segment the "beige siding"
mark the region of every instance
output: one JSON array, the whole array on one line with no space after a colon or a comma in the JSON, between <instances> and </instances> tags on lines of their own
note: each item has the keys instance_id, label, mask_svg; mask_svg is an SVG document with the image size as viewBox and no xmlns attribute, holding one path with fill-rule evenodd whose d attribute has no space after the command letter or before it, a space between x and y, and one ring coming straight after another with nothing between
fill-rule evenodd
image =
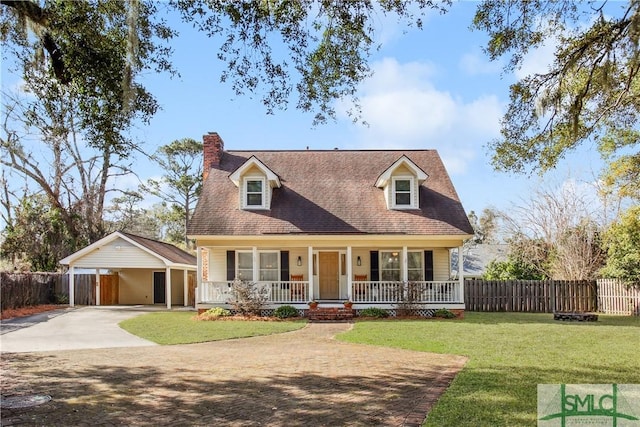
<instances>
[{"instance_id":1,"label":"beige siding","mask_svg":"<svg viewBox=\"0 0 640 427\"><path fill-rule=\"evenodd\" d=\"M352 249L352 255L353 275L367 275L367 280L371 280L370 271L370 251L363 249ZM357 258L359 255L361 258L361 266L357 266Z\"/></svg>"},{"instance_id":2,"label":"beige siding","mask_svg":"<svg viewBox=\"0 0 640 427\"><path fill-rule=\"evenodd\" d=\"M308 267L308 253L306 248L295 249L291 249L290 252L289 267L291 275L303 275L303 280L307 281L309 280ZM300 255L302 262L302 266L297 266L297 259Z\"/></svg>"},{"instance_id":3,"label":"beige siding","mask_svg":"<svg viewBox=\"0 0 640 427\"><path fill-rule=\"evenodd\" d=\"M434 266L434 280L439 281L445 281L450 279L450 271L449 250L445 248L437 248L433 250Z\"/></svg>"},{"instance_id":4,"label":"beige siding","mask_svg":"<svg viewBox=\"0 0 640 427\"><path fill-rule=\"evenodd\" d=\"M171 297L172 305L184 305L184 274L183 270L171 269Z\"/></svg>"},{"instance_id":5,"label":"beige siding","mask_svg":"<svg viewBox=\"0 0 640 427\"><path fill-rule=\"evenodd\" d=\"M120 279L119 288L119 303L124 305L131 304L153 304L153 274L155 271L164 272L167 270L163 269L124 269L119 272ZM172 301L172 305L183 305L184 301L184 281L183 270L175 269L171 269Z\"/></svg>"},{"instance_id":6,"label":"beige siding","mask_svg":"<svg viewBox=\"0 0 640 427\"><path fill-rule=\"evenodd\" d=\"M165 263L158 258L122 239L118 238L112 242L83 256L74 263L74 267L93 268L132 268L136 267L143 268L163 268Z\"/></svg>"},{"instance_id":7,"label":"beige siding","mask_svg":"<svg viewBox=\"0 0 640 427\"><path fill-rule=\"evenodd\" d=\"M153 304L153 270L147 269L124 269L119 272L119 304Z\"/></svg>"}]
</instances>

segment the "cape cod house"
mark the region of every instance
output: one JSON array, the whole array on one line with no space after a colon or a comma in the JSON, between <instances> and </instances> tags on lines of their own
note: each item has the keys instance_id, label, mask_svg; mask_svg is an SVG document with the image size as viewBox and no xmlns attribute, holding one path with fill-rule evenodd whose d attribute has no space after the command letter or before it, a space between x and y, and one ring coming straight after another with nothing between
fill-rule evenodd
<instances>
[{"instance_id":1,"label":"cape cod house","mask_svg":"<svg viewBox=\"0 0 640 427\"><path fill-rule=\"evenodd\" d=\"M461 248L464 240L472 236L473 232L461 203L436 150L329 150L225 151L223 142L217 133L204 134L204 184L201 196L189 226L188 235L196 240L198 269L196 297L196 306L200 309L218 306L229 307L232 280L237 279L252 281L268 288L270 309L286 303L304 311L312 299L327 307L351 300L355 310L373 306L393 310L407 295L408 283L413 287L412 301L425 309L447 308L456 311L464 309L463 274L459 273L455 281L450 278L450 248Z\"/></svg>"}]
</instances>

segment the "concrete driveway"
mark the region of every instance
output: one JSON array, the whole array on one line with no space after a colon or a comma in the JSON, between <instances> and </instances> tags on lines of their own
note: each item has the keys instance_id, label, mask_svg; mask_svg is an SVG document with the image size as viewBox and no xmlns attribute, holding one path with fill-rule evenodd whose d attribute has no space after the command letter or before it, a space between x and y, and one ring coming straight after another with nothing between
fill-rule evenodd
<instances>
[{"instance_id":1,"label":"concrete driveway","mask_svg":"<svg viewBox=\"0 0 640 427\"><path fill-rule=\"evenodd\" d=\"M93 306L80 308L71 308L42 313L27 317L0 321L0 352L4 353L15 352L32 352L123 347L129 347L152 346L156 344L133 335L125 331L117 325L121 321L151 311L158 311L159 308L148 306Z\"/></svg>"}]
</instances>

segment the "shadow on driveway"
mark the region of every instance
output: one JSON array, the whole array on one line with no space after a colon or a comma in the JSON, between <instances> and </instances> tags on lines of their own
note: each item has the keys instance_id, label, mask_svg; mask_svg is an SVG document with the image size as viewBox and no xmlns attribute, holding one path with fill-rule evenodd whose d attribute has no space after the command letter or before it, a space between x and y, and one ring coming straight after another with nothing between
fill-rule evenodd
<instances>
[{"instance_id":1,"label":"shadow on driveway","mask_svg":"<svg viewBox=\"0 0 640 427\"><path fill-rule=\"evenodd\" d=\"M2 395L50 394L53 398L51 402L33 408L2 410L3 420L17 424L23 422L48 425L105 424L152 425L299 426L331 425L369 426L376 425L419 426L432 406L467 360L461 357L338 342L330 337L337 332L347 329L349 325L312 324L298 331L277 335L199 344L140 348L118 348L34 354L14 354L3 356L3 377L12 379L2 384Z\"/></svg>"}]
</instances>

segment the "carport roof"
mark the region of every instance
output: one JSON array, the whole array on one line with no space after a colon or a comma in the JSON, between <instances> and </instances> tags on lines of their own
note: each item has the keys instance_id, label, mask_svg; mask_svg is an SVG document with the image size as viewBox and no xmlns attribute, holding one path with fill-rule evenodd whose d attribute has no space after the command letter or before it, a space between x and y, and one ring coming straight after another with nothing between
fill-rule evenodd
<instances>
[{"instance_id":1,"label":"carport roof","mask_svg":"<svg viewBox=\"0 0 640 427\"><path fill-rule=\"evenodd\" d=\"M123 239L158 258L162 259L168 266L172 265L191 266L195 267L197 263L196 257L171 244L124 232L116 231L59 261L61 265L69 265L92 251L113 241L119 238Z\"/></svg>"},{"instance_id":2,"label":"carport roof","mask_svg":"<svg viewBox=\"0 0 640 427\"><path fill-rule=\"evenodd\" d=\"M191 264L196 265L197 261L196 257L182 250L171 244L127 233L120 232L121 234L128 237L132 240L141 245L172 262L182 264Z\"/></svg>"}]
</instances>

